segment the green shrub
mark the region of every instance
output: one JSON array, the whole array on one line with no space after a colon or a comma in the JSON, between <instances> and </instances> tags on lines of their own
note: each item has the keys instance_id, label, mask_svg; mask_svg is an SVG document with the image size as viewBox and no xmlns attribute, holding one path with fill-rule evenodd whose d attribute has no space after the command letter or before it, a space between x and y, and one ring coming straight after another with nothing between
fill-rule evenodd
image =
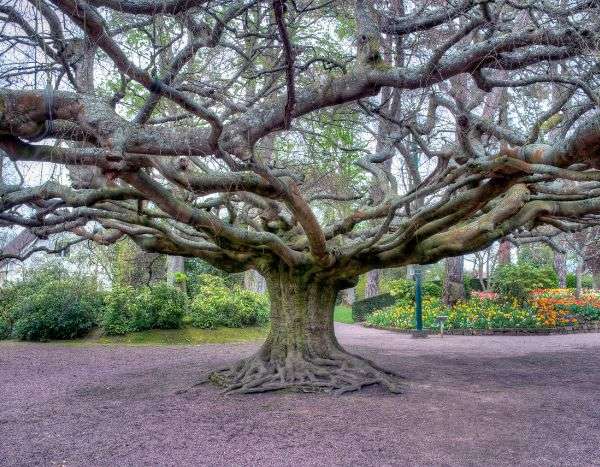
<instances>
[{"instance_id":1,"label":"green shrub","mask_svg":"<svg viewBox=\"0 0 600 467\"><path fill-rule=\"evenodd\" d=\"M367 275L363 274L359 276L359 279L355 288L355 295L356 299L364 299L364 297L366 286L366 281Z\"/></svg>"},{"instance_id":2,"label":"green shrub","mask_svg":"<svg viewBox=\"0 0 600 467\"><path fill-rule=\"evenodd\" d=\"M71 339L85 335L96 323L97 312L102 308L102 296L94 289L82 283L77 283L73 280L65 280L48 283L44 285L25 301L13 304L12 314L14 318L12 329L12 335L19 339L28 340Z\"/></svg>"},{"instance_id":3,"label":"green shrub","mask_svg":"<svg viewBox=\"0 0 600 467\"><path fill-rule=\"evenodd\" d=\"M36 270L26 271L23 280L8 284L0 290L0 336L5 338L11 336L25 340L69 339L80 336L88 332L96 323L97 316L102 307L103 295L99 290L96 282L91 278L70 273L60 265L50 264Z\"/></svg>"},{"instance_id":4,"label":"green shrub","mask_svg":"<svg viewBox=\"0 0 600 467\"><path fill-rule=\"evenodd\" d=\"M413 280L405 279L398 279L390 282L388 286L389 292L398 302L414 303L415 297L415 283ZM442 294L442 285L438 282L430 281L422 282L422 293L424 297L440 298Z\"/></svg>"},{"instance_id":5,"label":"green shrub","mask_svg":"<svg viewBox=\"0 0 600 467\"><path fill-rule=\"evenodd\" d=\"M205 328L214 328L219 326L234 327L241 327L267 324L269 318L269 305L266 296L236 287L231 288L227 287L223 278L206 274L201 274L198 280L198 293L193 299L190 310L191 324L196 327Z\"/></svg>"},{"instance_id":6,"label":"green shrub","mask_svg":"<svg viewBox=\"0 0 600 467\"><path fill-rule=\"evenodd\" d=\"M233 295L234 312L230 317L228 326L233 327L241 327L259 325L264 325L269 322L270 314L269 302L266 296L258 293L239 288L235 288Z\"/></svg>"},{"instance_id":7,"label":"green shrub","mask_svg":"<svg viewBox=\"0 0 600 467\"><path fill-rule=\"evenodd\" d=\"M586 304L582 305L576 305L558 306L558 308L569 312L570 314L575 315L579 318L588 321L593 321L600 320L600 308L595 307L590 304Z\"/></svg>"},{"instance_id":8,"label":"green shrub","mask_svg":"<svg viewBox=\"0 0 600 467\"><path fill-rule=\"evenodd\" d=\"M228 287L241 286L243 285L244 273L228 273L218 269L201 259L197 258L189 258L185 260L185 277L187 292L190 297L195 297L199 292L202 285L201 281L203 276L220 277Z\"/></svg>"},{"instance_id":9,"label":"green shrub","mask_svg":"<svg viewBox=\"0 0 600 467\"><path fill-rule=\"evenodd\" d=\"M494 272L492 280L494 289L504 298L508 301L516 300L520 303L524 303L528 300L530 292L535 289L550 288L556 288L558 284L558 279L556 273L552 268L544 267L538 267L532 264L524 262L502 265Z\"/></svg>"},{"instance_id":10,"label":"green shrub","mask_svg":"<svg viewBox=\"0 0 600 467\"><path fill-rule=\"evenodd\" d=\"M150 328L159 329L175 329L181 327L188 305L187 295L179 289L164 283L160 283L144 289L141 294L141 302L140 306L144 308L149 317Z\"/></svg>"},{"instance_id":11,"label":"green shrub","mask_svg":"<svg viewBox=\"0 0 600 467\"><path fill-rule=\"evenodd\" d=\"M0 323L2 338L5 339L9 337L12 332L12 328L14 321L15 321L19 303L27 301L27 298L31 296L32 292L26 288L22 282L14 284L10 284L0 289Z\"/></svg>"},{"instance_id":12,"label":"green shrub","mask_svg":"<svg viewBox=\"0 0 600 467\"><path fill-rule=\"evenodd\" d=\"M566 287L574 289L576 288L576 275L573 273L568 273L566 277ZM585 274L582 278L582 288L593 288L593 279L591 275Z\"/></svg>"},{"instance_id":13,"label":"green shrub","mask_svg":"<svg viewBox=\"0 0 600 467\"><path fill-rule=\"evenodd\" d=\"M116 335L152 329L172 329L181 327L187 308L187 297L183 291L163 283L137 290L130 286L115 286L111 292L107 294L106 303L100 321L105 333L111 335Z\"/></svg>"},{"instance_id":14,"label":"green shrub","mask_svg":"<svg viewBox=\"0 0 600 467\"><path fill-rule=\"evenodd\" d=\"M134 331L139 324L136 320L139 313L135 290L132 286L115 285L111 291L107 294L103 311L99 321L101 326L106 334L113 335L125 334Z\"/></svg>"},{"instance_id":15,"label":"green shrub","mask_svg":"<svg viewBox=\"0 0 600 467\"><path fill-rule=\"evenodd\" d=\"M1 315L0 316L0 340L6 339L10 337L11 333L12 327L7 318Z\"/></svg>"},{"instance_id":16,"label":"green shrub","mask_svg":"<svg viewBox=\"0 0 600 467\"><path fill-rule=\"evenodd\" d=\"M364 299L355 301L352 306L352 317L355 322L361 322L366 320L367 316L377 310L393 305L396 301L394 297L389 293L385 293Z\"/></svg>"}]
</instances>

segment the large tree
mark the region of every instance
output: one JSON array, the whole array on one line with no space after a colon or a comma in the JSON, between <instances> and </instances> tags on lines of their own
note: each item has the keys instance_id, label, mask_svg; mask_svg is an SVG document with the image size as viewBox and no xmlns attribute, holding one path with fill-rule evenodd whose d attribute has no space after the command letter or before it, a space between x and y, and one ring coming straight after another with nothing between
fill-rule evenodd
<instances>
[{"instance_id":1,"label":"large tree","mask_svg":"<svg viewBox=\"0 0 600 467\"><path fill-rule=\"evenodd\" d=\"M347 391L378 383L398 391L397 377L368 361L344 351L335 338L332 317L337 291L354 286L359 275L376 269L426 263L479 250L512 232L533 231L543 224L568 231L593 222L600 211L600 116L597 112L600 10L595 0L502 1L474 0L329 0L162 0L21 0L0 3L2 54L0 58L0 142L5 166L20 174L33 163L43 163L45 180L4 176L0 189L0 226L20 225L40 237L67 232L77 238L110 243L127 236L147 252L200 258L226 271L258 270L266 279L272 310L270 334L258 354L212 376L233 392L253 392L286 388ZM549 86L562 88L561 98L549 101ZM556 131L548 138L548 121ZM563 190L561 180L574 182Z\"/></svg>"}]
</instances>

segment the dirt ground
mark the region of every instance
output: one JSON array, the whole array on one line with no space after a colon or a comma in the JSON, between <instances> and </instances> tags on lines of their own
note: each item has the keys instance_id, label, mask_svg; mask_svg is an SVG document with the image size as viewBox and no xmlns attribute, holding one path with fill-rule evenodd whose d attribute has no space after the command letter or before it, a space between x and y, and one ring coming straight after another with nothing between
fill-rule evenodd
<instances>
[{"instance_id":1,"label":"dirt ground","mask_svg":"<svg viewBox=\"0 0 600 467\"><path fill-rule=\"evenodd\" d=\"M418 340L400 334L341 324L337 326L339 340L348 348L408 377L404 395L389 395L375 388L344 396L289 394L267 394L247 396L224 396L208 385L178 395L176 391L190 386L203 372L250 354L259 343L173 347L140 347L112 346L64 347L53 344L0 343L0 465L321 465L600 465L600 334L509 337L478 337L456 336Z\"/></svg>"}]
</instances>

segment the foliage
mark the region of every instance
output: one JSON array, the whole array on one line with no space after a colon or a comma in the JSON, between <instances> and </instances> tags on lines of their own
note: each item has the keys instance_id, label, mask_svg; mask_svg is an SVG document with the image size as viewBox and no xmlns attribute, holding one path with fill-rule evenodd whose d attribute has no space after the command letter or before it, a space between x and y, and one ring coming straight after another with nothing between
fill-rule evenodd
<instances>
[{"instance_id":1,"label":"foliage","mask_svg":"<svg viewBox=\"0 0 600 467\"><path fill-rule=\"evenodd\" d=\"M10 337L12 328L7 318L7 317L0 315L0 340L6 339Z\"/></svg>"},{"instance_id":2,"label":"foliage","mask_svg":"<svg viewBox=\"0 0 600 467\"><path fill-rule=\"evenodd\" d=\"M114 285L112 290L106 297L105 305L99 321L106 334L111 335L123 334L134 331L137 326L134 322L139 313L137 309L137 302L132 298L136 296L134 288L130 286Z\"/></svg>"},{"instance_id":3,"label":"foliage","mask_svg":"<svg viewBox=\"0 0 600 467\"><path fill-rule=\"evenodd\" d=\"M400 268L379 269L380 278L379 276L379 294L390 293L390 286L398 279L406 278L406 267L398 267ZM367 279L367 274L362 274L359 278L359 280L355 288L355 296L359 299L364 299Z\"/></svg>"},{"instance_id":4,"label":"foliage","mask_svg":"<svg viewBox=\"0 0 600 467\"><path fill-rule=\"evenodd\" d=\"M399 279L392 281L388 284L389 293L399 302L414 303L415 297L415 283L413 280L405 279ZM424 281L422 284L422 293L424 297L440 298L442 294L442 287L440 283L432 281Z\"/></svg>"},{"instance_id":5,"label":"foliage","mask_svg":"<svg viewBox=\"0 0 600 467\"><path fill-rule=\"evenodd\" d=\"M527 302L519 303L516 299L511 302L493 293L485 292L472 295L472 299L458 303L452 308L444 307L438 298L426 297L423 302L423 323L426 328L437 327L436 318L442 315L447 316L445 327L449 329L486 329L509 328L542 328L566 326L576 324L580 321L600 320L600 295L589 292L584 294L577 300L570 289L537 289L530 292ZM413 329L415 325L414 318L414 306L410 303L400 300L396 305L375 312L367 317L367 323L383 327L395 327L401 329Z\"/></svg>"},{"instance_id":6,"label":"foliage","mask_svg":"<svg viewBox=\"0 0 600 467\"><path fill-rule=\"evenodd\" d=\"M201 277L205 274L221 277L227 286L232 287L236 285L242 285L243 281L243 273L230 274L220 270L199 258L189 258L185 260L186 281L186 285L189 296L192 297L196 296L199 292L201 284Z\"/></svg>"},{"instance_id":7,"label":"foliage","mask_svg":"<svg viewBox=\"0 0 600 467\"><path fill-rule=\"evenodd\" d=\"M414 305L406 302L399 302L396 306L392 306L387 308L376 310L366 317L367 324L383 327L393 327L401 329L415 329L415 312ZM422 314L424 327L428 328L434 325L436 317L446 313L439 299L429 298L423 300Z\"/></svg>"},{"instance_id":8,"label":"foliage","mask_svg":"<svg viewBox=\"0 0 600 467\"><path fill-rule=\"evenodd\" d=\"M379 285L381 293L390 293L390 287L396 280L406 278L406 267L397 268L383 269L379 270L380 274L380 278Z\"/></svg>"},{"instance_id":9,"label":"foliage","mask_svg":"<svg viewBox=\"0 0 600 467\"><path fill-rule=\"evenodd\" d=\"M141 294L141 305L147 309L152 318L152 322L151 329L175 329L181 327L183 319L188 307L188 302L186 294L176 287L171 286L165 283L160 283L150 287L145 288Z\"/></svg>"},{"instance_id":10,"label":"foliage","mask_svg":"<svg viewBox=\"0 0 600 467\"><path fill-rule=\"evenodd\" d=\"M355 295L356 299L364 299L365 297L366 282L367 274L363 274L359 276L359 278L358 282L355 288Z\"/></svg>"},{"instance_id":11,"label":"foliage","mask_svg":"<svg viewBox=\"0 0 600 467\"><path fill-rule=\"evenodd\" d=\"M558 284L558 279L554 269L547 267L538 267L533 264L526 262L519 262L516 264L508 264L498 267L494 273L492 280L495 290L508 301L516 300L520 303L525 303L527 300L531 291L537 289L556 287Z\"/></svg>"},{"instance_id":12,"label":"foliage","mask_svg":"<svg viewBox=\"0 0 600 467\"><path fill-rule=\"evenodd\" d=\"M568 273L566 277L566 287L572 289L576 289L576 274L572 273ZM582 288L593 288L593 279L591 275L587 274L582 276Z\"/></svg>"},{"instance_id":13,"label":"foliage","mask_svg":"<svg viewBox=\"0 0 600 467\"><path fill-rule=\"evenodd\" d=\"M130 286L116 285L106 298L106 303L100 321L105 333L109 335L116 335L152 329L175 329L181 327L188 306L186 294L177 288L164 283L160 283L152 286L136 289Z\"/></svg>"},{"instance_id":14,"label":"foliage","mask_svg":"<svg viewBox=\"0 0 600 467\"><path fill-rule=\"evenodd\" d=\"M586 303L582 304L575 303L568 305L562 305L561 308L564 307L563 310L572 315L575 315L581 319L586 320L592 321L596 321L600 320L600 304L594 304Z\"/></svg>"},{"instance_id":15,"label":"foliage","mask_svg":"<svg viewBox=\"0 0 600 467\"><path fill-rule=\"evenodd\" d=\"M536 267L547 268L553 268L554 264L554 252L548 245L540 244L527 244L519 246L518 252L518 263L527 263Z\"/></svg>"},{"instance_id":16,"label":"foliage","mask_svg":"<svg viewBox=\"0 0 600 467\"><path fill-rule=\"evenodd\" d=\"M466 302L460 302L450 309L444 306L439 299L430 297L423 300L423 324L425 328L434 328L438 326L436 319L440 316L448 316L444 326L449 329L483 329L506 328L521 328L536 327L540 325L535 310L530 308L517 306L516 304L500 303L489 300L472 299ZM400 303L396 306L375 312L366 319L369 324L385 327L395 327L401 329L411 329L415 327L414 307L406 303Z\"/></svg>"},{"instance_id":17,"label":"foliage","mask_svg":"<svg viewBox=\"0 0 600 467\"><path fill-rule=\"evenodd\" d=\"M541 325L535 310L528 306L519 305L516 301L511 303L488 300L473 299L465 302L460 302L448 312L448 327L453 328L462 329L466 328L479 329L512 328L533 328Z\"/></svg>"},{"instance_id":18,"label":"foliage","mask_svg":"<svg viewBox=\"0 0 600 467\"><path fill-rule=\"evenodd\" d=\"M600 319L600 297L594 293L584 293L579 299L575 298L573 289L546 289L532 291L532 304L537 309L539 318L543 321L546 326L566 325L576 323L578 319L587 320L591 320Z\"/></svg>"},{"instance_id":19,"label":"foliage","mask_svg":"<svg viewBox=\"0 0 600 467\"><path fill-rule=\"evenodd\" d=\"M7 338L9 334L13 337L24 340L68 339L84 335L95 325L98 312L102 307L103 296L94 280L84 276L72 274L58 265L50 264L38 270L30 271L25 274L25 279L8 285L0 291L0 335Z\"/></svg>"},{"instance_id":20,"label":"foliage","mask_svg":"<svg viewBox=\"0 0 600 467\"><path fill-rule=\"evenodd\" d=\"M222 277L203 274L198 278L198 293L192 301L190 313L192 326L203 328L215 328L219 326L233 327L256 326L265 325L269 320L269 303L265 295L242 289L238 286L228 287Z\"/></svg>"},{"instance_id":21,"label":"foliage","mask_svg":"<svg viewBox=\"0 0 600 467\"><path fill-rule=\"evenodd\" d=\"M352 307L352 319L356 322L365 321L368 315L369 315L375 311L393 305L396 301L394 297L388 293L386 293L355 301Z\"/></svg>"}]
</instances>

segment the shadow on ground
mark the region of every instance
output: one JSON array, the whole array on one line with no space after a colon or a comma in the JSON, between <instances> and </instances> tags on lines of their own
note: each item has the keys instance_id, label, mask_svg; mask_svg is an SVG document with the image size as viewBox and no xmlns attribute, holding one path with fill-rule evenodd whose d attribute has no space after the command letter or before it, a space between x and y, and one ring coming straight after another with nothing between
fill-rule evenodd
<instances>
[{"instance_id":1,"label":"shadow on ground","mask_svg":"<svg viewBox=\"0 0 600 467\"><path fill-rule=\"evenodd\" d=\"M338 465L474 464L588 465L600 462L600 333L551 336L452 336L415 341L407 336L350 325L337 324L339 340L352 351L368 357L408 377L404 395L394 396L375 388L344 396L285 394L267 394L248 396L224 396L208 385L180 394L176 393L196 381L204 372L253 353L258 343L169 347L92 346L86 347L12 343L0 345L0 465L56 464L77 465Z\"/></svg>"}]
</instances>

